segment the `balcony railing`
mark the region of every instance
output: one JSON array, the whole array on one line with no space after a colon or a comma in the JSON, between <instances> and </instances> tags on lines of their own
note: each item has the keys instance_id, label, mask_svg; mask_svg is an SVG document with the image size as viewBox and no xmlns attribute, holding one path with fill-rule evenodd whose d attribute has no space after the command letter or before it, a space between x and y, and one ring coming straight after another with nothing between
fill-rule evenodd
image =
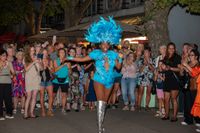
<instances>
[{"instance_id":1,"label":"balcony railing","mask_svg":"<svg viewBox=\"0 0 200 133\"><path fill-rule=\"evenodd\" d=\"M94 0L90 7L88 9L85 14L86 18L88 16L98 15L96 14L102 14L118 11L124 9L128 9L140 6L144 4L144 0Z\"/></svg>"}]
</instances>

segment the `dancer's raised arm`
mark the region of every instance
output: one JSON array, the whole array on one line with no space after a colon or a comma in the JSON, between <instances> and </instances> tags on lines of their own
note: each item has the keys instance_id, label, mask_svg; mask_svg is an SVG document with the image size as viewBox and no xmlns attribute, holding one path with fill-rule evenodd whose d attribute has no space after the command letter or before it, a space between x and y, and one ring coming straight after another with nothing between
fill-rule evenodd
<instances>
[{"instance_id":1,"label":"dancer's raised arm","mask_svg":"<svg viewBox=\"0 0 200 133\"><path fill-rule=\"evenodd\" d=\"M77 62L85 62L93 60L88 56L84 56L86 57L68 57L68 61L69 60Z\"/></svg>"}]
</instances>

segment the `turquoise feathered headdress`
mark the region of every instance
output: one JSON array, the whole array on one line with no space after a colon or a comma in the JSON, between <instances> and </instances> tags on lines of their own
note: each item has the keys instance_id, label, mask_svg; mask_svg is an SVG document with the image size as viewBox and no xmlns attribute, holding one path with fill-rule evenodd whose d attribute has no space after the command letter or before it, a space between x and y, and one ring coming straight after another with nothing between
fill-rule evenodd
<instances>
[{"instance_id":1,"label":"turquoise feathered headdress","mask_svg":"<svg viewBox=\"0 0 200 133\"><path fill-rule=\"evenodd\" d=\"M102 17L99 18L101 19L97 22L95 22L90 26L85 35L85 39L90 42L93 43L100 43L105 42L110 44L111 45L118 45L121 37L122 30L119 24L118 26L115 21L112 17L108 17L108 20L106 20Z\"/></svg>"}]
</instances>

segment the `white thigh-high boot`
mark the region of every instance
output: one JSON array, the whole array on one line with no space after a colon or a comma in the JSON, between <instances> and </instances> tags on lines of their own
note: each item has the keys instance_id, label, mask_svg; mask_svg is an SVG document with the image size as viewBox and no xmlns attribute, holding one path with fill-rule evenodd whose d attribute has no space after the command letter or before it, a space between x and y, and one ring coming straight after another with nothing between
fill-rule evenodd
<instances>
[{"instance_id":1,"label":"white thigh-high boot","mask_svg":"<svg viewBox=\"0 0 200 133\"><path fill-rule=\"evenodd\" d=\"M98 129L98 133L103 133L104 131L103 125L105 113L106 106L106 102L102 101L97 101L97 119Z\"/></svg>"}]
</instances>

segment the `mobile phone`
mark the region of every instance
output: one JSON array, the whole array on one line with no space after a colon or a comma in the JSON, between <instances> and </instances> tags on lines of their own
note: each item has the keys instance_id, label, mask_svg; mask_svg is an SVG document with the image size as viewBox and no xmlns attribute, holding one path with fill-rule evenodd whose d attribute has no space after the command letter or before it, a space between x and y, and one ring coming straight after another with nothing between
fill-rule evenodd
<instances>
[{"instance_id":1,"label":"mobile phone","mask_svg":"<svg viewBox=\"0 0 200 133\"><path fill-rule=\"evenodd\" d=\"M43 54L38 54L37 57L39 59L43 59Z\"/></svg>"}]
</instances>

